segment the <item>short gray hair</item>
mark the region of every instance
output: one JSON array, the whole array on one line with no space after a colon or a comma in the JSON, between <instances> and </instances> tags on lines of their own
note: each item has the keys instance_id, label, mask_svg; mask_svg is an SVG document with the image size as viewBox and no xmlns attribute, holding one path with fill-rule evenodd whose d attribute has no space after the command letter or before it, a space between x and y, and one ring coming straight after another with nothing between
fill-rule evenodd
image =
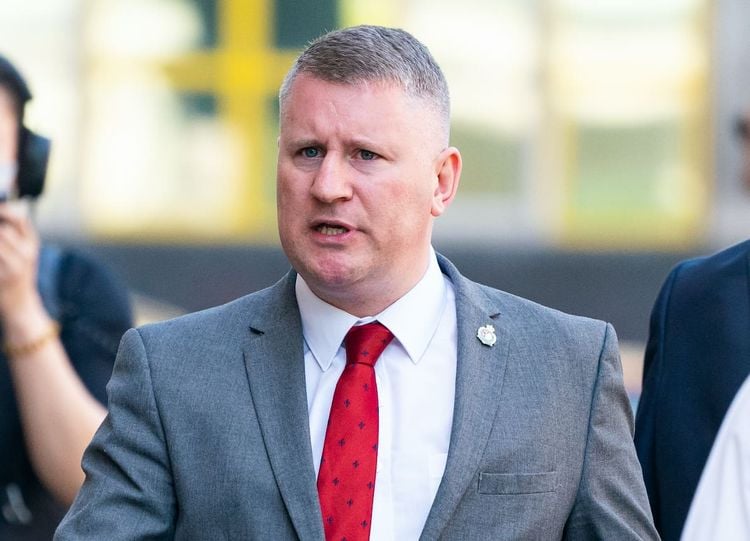
<instances>
[{"instance_id":1,"label":"short gray hair","mask_svg":"<svg viewBox=\"0 0 750 541\"><path fill-rule=\"evenodd\" d=\"M279 96L281 110L296 77L303 73L328 82L352 85L369 82L385 82L397 85L408 95L425 99L429 102L439 115L447 130L450 122L450 102L448 86L441 69L425 45L405 30L376 26L362 25L330 32L312 41L297 59L282 83Z\"/></svg>"}]
</instances>

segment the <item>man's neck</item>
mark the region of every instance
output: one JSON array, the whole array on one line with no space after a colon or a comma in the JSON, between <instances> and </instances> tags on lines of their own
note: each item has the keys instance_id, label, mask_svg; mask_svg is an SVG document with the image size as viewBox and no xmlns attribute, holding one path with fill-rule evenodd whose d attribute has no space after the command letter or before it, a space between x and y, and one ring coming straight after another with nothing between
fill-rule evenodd
<instances>
[{"instance_id":1,"label":"man's neck","mask_svg":"<svg viewBox=\"0 0 750 541\"><path fill-rule=\"evenodd\" d=\"M321 300L339 309L359 318L372 317L382 312L409 292L422 280L429 266L430 258L435 257L431 250L429 256L425 263L422 272L411 281L401 285L399 289L390 288L381 284L377 284L359 287L349 287L345 290L341 289L321 290L308 282L311 291Z\"/></svg>"}]
</instances>

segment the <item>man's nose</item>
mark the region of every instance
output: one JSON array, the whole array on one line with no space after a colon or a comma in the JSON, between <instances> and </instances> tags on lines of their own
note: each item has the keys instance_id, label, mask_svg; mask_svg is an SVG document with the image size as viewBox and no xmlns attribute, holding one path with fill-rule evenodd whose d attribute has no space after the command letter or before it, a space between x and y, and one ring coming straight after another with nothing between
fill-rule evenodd
<instances>
[{"instance_id":1,"label":"man's nose","mask_svg":"<svg viewBox=\"0 0 750 541\"><path fill-rule=\"evenodd\" d=\"M313 197L325 203L331 203L342 200L349 200L352 196L352 173L351 169L341 157L336 155L328 154L322 161L320 166L317 171L311 187L311 193Z\"/></svg>"}]
</instances>

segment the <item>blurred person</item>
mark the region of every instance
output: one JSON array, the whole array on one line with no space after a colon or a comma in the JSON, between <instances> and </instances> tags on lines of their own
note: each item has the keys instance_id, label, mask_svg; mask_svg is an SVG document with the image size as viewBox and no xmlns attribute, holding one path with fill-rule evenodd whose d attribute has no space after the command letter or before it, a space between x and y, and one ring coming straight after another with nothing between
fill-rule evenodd
<instances>
[{"instance_id":1,"label":"blurred person","mask_svg":"<svg viewBox=\"0 0 750 541\"><path fill-rule=\"evenodd\" d=\"M724 417L738 390L750 373L750 241L746 241L710 256L688 260L677 265L666 279L653 308L644 363L643 384L636 417L635 441L657 529L665 541L672 541L680 538L699 480ZM737 126L743 148L744 180L750 188L750 131L745 117Z\"/></svg>"},{"instance_id":2,"label":"blurred person","mask_svg":"<svg viewBox=\"0 0 750 541\"><path fill-rule=\"evenodd\" d=\"M109 388L109 414L83 457L87 480L56 535L57 540L224 539L569 539L657 539L632 439L632 414L624 388L615 332L609 324L557 312L468 280L430 246L433 222L454 200L461 172L461 153L449 144L449 99L445 77L424 45L403 30L365 26L331 32L312 43L296 61L281 87L277 174L278 226L282 245L294 268L274 286L223 306L127 332L121 345Z\"/></svg>"},{"instance_id":3,"label":"blurred person","mask_svg":"<svg viewBox=\"0 0 750 541\"><path fill-rule=\"evenodd\" d=\"M2 346L0 350L0 539L25 540L50 539L56 526L85 478L80 464L82 452L105 415L105 385L110 375L119 338L132 323L127 291L105 269L79 254L49 245L42 246L29 215L29 200L37 197L42 191L50 142L24 127L24 109L31 96L24 79L7 59L0 55L0 338Z\"/></svg>"}]
</instances>

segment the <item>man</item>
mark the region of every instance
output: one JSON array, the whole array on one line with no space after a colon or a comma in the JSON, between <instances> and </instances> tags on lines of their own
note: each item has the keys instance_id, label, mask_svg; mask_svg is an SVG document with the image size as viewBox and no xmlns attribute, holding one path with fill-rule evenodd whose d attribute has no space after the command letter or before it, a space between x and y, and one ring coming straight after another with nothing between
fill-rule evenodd
<instances>
[{"instance_id":1,"label":"man","mask_svg":"<svg viewBox=\"0 0 750 541\"><path fill-rule=\"evenodd\" d=\"M750 240L711 256L682 262L670 273L653 308L644 365L643 388L637 412L635 440L657 529L665 541L679 539L702 471L724 416L738 390L750 372L750 275Z\"/></svg>"},{"instance_id":2,"label":"man","mask_svg":"<svg viewBox=\"0 0 750 541\"><path fill-rule=\"evenodd\" d=\"M425 47L405 31L365 26L330 33L308 46L281 85L277 181L279 233L294 270L273 287L216 309L126 333L109 389L111 413L83 460L88 479L56 539L388 539L656 539L631 437L632 418L624 390L614 331L604 323L565 315L471 282L430 248L432 225L454 199L462 164L458 150L448 145L449 103L445 78Z\"/></svg>"}]
</instances>

